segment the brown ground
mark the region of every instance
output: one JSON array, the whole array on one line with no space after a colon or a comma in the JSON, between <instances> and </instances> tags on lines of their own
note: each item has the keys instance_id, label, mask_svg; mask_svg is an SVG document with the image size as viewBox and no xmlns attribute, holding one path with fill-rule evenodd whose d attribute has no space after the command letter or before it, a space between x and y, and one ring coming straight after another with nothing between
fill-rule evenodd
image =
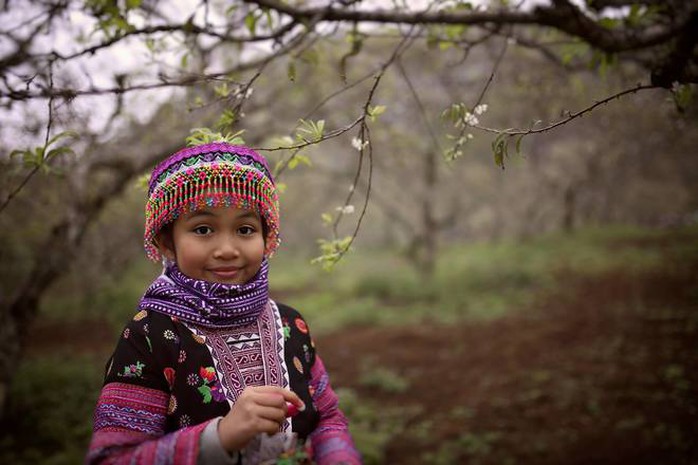
<instances>
[{"instance_id":1,"label":"brown ground","mask_svg":"<svg viewBox=\"0 0 698 465\"><path fill-rule=\"evenodd\" d=\"M665 269L648 273L615 272L592 278L560 273L557 294L541 296L537 304L499 321L442 326L426 323L418 327L392 328L354 328L319 338L316 342L336 386L355 388L361 402L373 408L373 424L365 425L390 436L382 463L393 464L698 464L698 261L667 255ZM362 376L378 367L388 368L410 382L407 391L389 394L389 386L369 385ZM115 335L93 331L86 336L81 325L73 341L81 341L75 350L109 350ZM52 351L52 328L45 328L48 337L37 337L30 353ZM665 243L622 244L626 247L665 247Z\"/></svg>"},{"instance_id":2,"label":"brown ground","mask_svg":"<svg viewBox=\"0 0 698 465\"><path fill-rule=\"evenodd\" d=\"M389 417L394 414L402 418L397 434L389 443L385 464L453 463L520 464L698 464L698 264L679 257L667 257L666 269L648 274L611 273L591 278L560 274L560 293L542 297L538 304L514 316L488 323L441 326L430 324L405 328L365 328L346 331L319 339L317 344L336 385L355 388L360 398L371 401ZM408 379L410 388L398 395L360 381L367 367L356 360L370 357L372 366L387 367ZM663 246L659 244L627 244L623 246Z\"/></svg>"}]
</instances>

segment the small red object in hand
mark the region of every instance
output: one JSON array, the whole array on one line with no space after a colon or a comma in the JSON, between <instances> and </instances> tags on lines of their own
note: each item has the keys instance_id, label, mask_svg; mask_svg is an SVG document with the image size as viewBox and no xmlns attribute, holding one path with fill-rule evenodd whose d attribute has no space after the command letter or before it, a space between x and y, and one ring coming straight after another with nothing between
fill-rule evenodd
<instances>
[{"instance_id":1,"label":"small red object in hand","mask_svg":"<svg viewBox=\"0 0 698 465\"><path fill-rule=\"evenodd\" d=\"M305 410L305 405L303 404L300 408L293 404L289 402L287 402L287 411L286 416L288 417L292 417Z\"/></svg>"}]
</instances>

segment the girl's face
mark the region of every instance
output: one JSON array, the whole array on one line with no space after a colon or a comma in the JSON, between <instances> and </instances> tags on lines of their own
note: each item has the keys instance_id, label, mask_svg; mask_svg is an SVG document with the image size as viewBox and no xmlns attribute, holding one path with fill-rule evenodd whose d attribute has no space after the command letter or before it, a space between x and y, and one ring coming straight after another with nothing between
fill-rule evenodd
<instances>
[{"instance_id":1,"label":"girl's face","mask_svg":"<svg viewBox=\"0 0 698 465\"><path fill-rule=\"evenodd\" d=\"M265 246L261 220L257 212L229 207L206 208L182 215L173 222L170 236L164 235L159 240L161 252L165 257L176 262L181 272L194 279L227 284L244 284L254 277L260 268L263 260Z\"/></svg>"}]
</instances>

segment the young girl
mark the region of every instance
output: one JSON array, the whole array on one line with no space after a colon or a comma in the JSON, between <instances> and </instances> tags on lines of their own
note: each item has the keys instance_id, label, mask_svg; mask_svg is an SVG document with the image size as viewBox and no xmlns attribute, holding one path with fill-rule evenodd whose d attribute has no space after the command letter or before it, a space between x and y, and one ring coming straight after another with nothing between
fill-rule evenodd
<instances>
[{"instance_id":1,"label":"young girl","mask_svg":"<svg viewBox=\"0 0 698 465\"><path fill-rule=\"evenodd\" d=\"M165 261L164 271L148 288L138 306L138 312L124 330L106 370L105 382L95 411L94 433L86 461L90 464L191 465L276 463L279 457L302 456L300 442L305 442L305 451L316 464L361 464L321 359L317 355L305 321L297 311L268 298L268 260L279 244L278 196L266 159L247 147L216 143L181 150L158 165L151 174L146 209L145 246L149 259Z\"/></svg>"}]
</instances>

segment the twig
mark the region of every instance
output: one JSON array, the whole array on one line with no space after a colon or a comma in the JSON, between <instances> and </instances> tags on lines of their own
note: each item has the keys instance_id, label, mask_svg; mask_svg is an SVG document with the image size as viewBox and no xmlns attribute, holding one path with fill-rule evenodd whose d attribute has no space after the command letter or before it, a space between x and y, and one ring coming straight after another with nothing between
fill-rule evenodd
<instances>
[{"instance_id":1,"label":"twig","mask_svg":"<svg viewBox=\"0 0 698 465\"><path fill-rule=\"evenodd\" d=\"M370 141L370 129L366 121L373 98L381 80L389 66L393 63L399 60L400 56L409 48L415 39L411 33L415 26L412 26L408 32L403 38L393 52L390 58L382 65L379 73L375 76L374 81L363 107L363 113L360 119L361 123L359 135L360 147L360 157L359 164L352 187L344 203L342 210L349 205L356 190L356 186L360 175L365 151L368 146L369 168L366 193L362 209L354 229L348 242L343 249L339 250L334 260L335 263L340 260L350 249L358 234L369 203L372 185L373 165L373 145ZM338 237L338 225L344 215L340 212L333 225L333 234L335 241Z\"/></svg>"},{"instance_id":2,"label":"twig","mask_svg":"<svg viewBox=\"0 0 698 465\"><path fill-rule=\"evenodd\" d=\"M496 59L490 74L487 81L480 94L473 108L474 108L481 104L486 94L489 89L498 70L500 66L504 56L508 48L509 43L508 36L504 41L504 43L499 54Z\"/></svg>"},{"instance_id":3,"label":"twig","mask_svg":"<svg viewBox=\"0 0 698 465\"><path fill-rule=\"evenodd\" d=\"M8 196L0 207L0 214L2 213L12 200L16 197L39 170L42 165L38 163L27 175L22 181ZM51 132L53 121L53 98L50 98L48 104L48 119L46 127L46 132L44 146L44 151L47 150ZM49 85L53 86L53 61L49 61ZM44 152L43 156L46 157L46 153Z\"/></svg>"},{"instance_id":4,"label":"twig","mask_svg":"<svg viewBox=\"0 0 698 465\"><path fill-rule=\"evenodd\" d=\"M442 153L442 150L438 139L428 117L427 118L426 110L418 94L400 60L397 60L397 68L408 86L412 96L416 103L424 123L436 148Z\"/></svg>"},{"instance_id":5,"label":"twig","mask_svg":"<svg viewBox=\"0 0 698 465\"><path fill-rule=\"evenodd\" d=\"M283 47L268 55L249 62L240 64L236 67L217 73L186 76L178 80L147 84L135 85L128 87L121 86L99 89L93 88L84 90L66 89L55 89L51 87L42 90L37 93L33 93L28 90L12 90L0 92L0 98L21 101L39 98L60 98L71 100L77 97L112 94L123 94L135 91L157 89L169 87L186 87L201 83L223 78L233 74L257 68L262 64L284 55L298 45L309 32L306 31L300 34Z\"/></svg>"},{"instance_id":6,"label":"twig","mask_svg":"<svg viewBox=\"0 0 698 465\"><path fill-rule=\"evenodd\" d=\"M535 134L549 131L565 124L590 112L596 108L613 100L618 99L626 95L649 89L655 89L659 86L637 84L635 87L618 92L576 112L570 113L568 117L552 123L544 127L536 129L532 128L528 129L508 129L502 130L484 126L476 125L470 125L473 127L483 131L500 135L504 134L510 136Z\"/></svg>"}]
</instances>

